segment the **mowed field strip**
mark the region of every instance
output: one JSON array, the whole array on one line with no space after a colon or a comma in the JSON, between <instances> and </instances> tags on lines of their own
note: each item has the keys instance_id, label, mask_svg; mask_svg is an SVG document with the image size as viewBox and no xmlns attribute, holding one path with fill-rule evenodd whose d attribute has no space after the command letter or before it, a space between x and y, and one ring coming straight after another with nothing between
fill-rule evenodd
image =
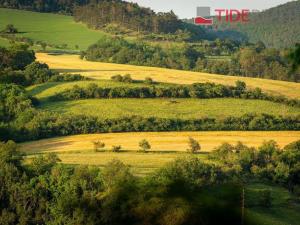
<instances>
[{"instance_id":1,"label":"mowed field strip","mask_svg":"<svg viewBox=\"0 0 300 225\"><path fill-rule=\"evenodd\" d=\"M254 88L258 87L269 93L276 95L284 95L290 98L300 98L300 83L280 81L264 79L240 77L236 76L229 76L196 72L177 70L153 67L149 67L128 65L97 62L92 62L80 59L78 55L53 55L45 53L37 53L36 56L38 61L46 63L53 69L63 72L78 73L91 78L98 79L109 79L114 75L119 74L123 75L127 74L131 74L133 79L139 80L143 80L147 77L150 77L158 82L186 84L210 82L228 85L233 85L238 80L245 81L249 88Z\"/></svg>"},{"instance_id":2,"label":"mowed field strip","mask_svg":"<svg viewBox=\"0 0 300 225\"><path fill-rule=\"evenodd\" d=\"M152 146L151 151L156 152L167 151L185 152L188 147L188 138L192 137L198 141L202 147L202 151L208 152L213 150L216 147L225 142L235 144L240 141L249 146L257 147L263 143L263 141L274 140L282 147L300 138L300 131L244 131L216 131L211 132L149 132L127 133L111 133L97 134L79 135L62 137L47 139L20 144L20 149L26 153L64 152L63 153L78 151L83 152L89 152L93 151L93 141L97 141L100 140L106 144L106 149L110 149L114 145L121 145L124 150L129 151L135 151L139 150L138 143L143 139L147 139Z\"/></svg>"}]
</instances>

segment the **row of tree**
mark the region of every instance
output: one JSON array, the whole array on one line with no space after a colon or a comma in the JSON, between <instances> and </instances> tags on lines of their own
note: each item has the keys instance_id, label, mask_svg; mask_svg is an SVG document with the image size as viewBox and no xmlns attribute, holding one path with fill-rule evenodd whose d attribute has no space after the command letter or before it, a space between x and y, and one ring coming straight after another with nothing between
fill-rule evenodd
<instances>
[{"instance_id":1,"label":"row of tree","mask_svg":"<svg viewBox=\"0 0 300 225\"><path fill-rule=\"evenodd\" d=\"M113 119L100 119L96 117L81 115L63 114L58 114L31 109L19 113L17 118L13 121L0 123L0 136L1 140L7 140L11 139L19 142L61 136L81 134L103 133L114 132L149 132L172 131L211 131L232 130L236 131L259 130L273 131L286 130L300 130L300 120L299 116L286 117L263 114L247 114L240 117L211 118L207 117L196 119L182 120L184 119L168 119L152 117L151 118L135 117L137 116Z\"/></svg>"},{"instance_id":2,"label":"row of tree","mask_svg":"<svg viewBox=\"0 0 300 225\"><path fill-rule=\"evenodd\" d=\"M44 83L48 81L70 81L87 80L87 79L78 74L70 75L64 74L60 74L49 69L48 65L46 64L35 61L35 55L34 51L30 50L28 45L20 44L15 44L7 48L0 48L0 83L7 84L13 83L18 85L25 86L36 84Z\"/></svg>"},{"instance_id":3,"label":"row of tree","mask_svg":"<svg viewBox=\"0 0 300 225\"><path fill-rule=\"evenodd\" d=\"M263 93L261 89L257 88L253 90L247 90L245 82L237 81L235 86L229 86L211 83L197 83L190 85L176 85L165 87L154 85L155 84L139 87L126 86L122 87L100 87L95 83L91 83L86 87L80 87L76 85L69 89L64 90L49 97L49 101L60 101L86 99L103 98L202 98L200 99L209 98L232 98L255 99L266 100L298 107L300 107L300 101L296 99L289 99L283 96L273 96L266 93ZM127 82L131 81L130 76L126 75L126 80L121 82ZM153 82L153 81L147 80L144 82Z\"/></svg>"},{"instance_id":4,"label":"row of tree","mask_svg":"<svg viewBox=\"0 0 300 225\"><path fill-rule=\"evenodd\" d=\"M244 177L245 181L250 178L252 178L263 181L273 182L287 187L292 193L295 189L300 188L300 140L299 140L288 145L281 149L276 142L272 141L265 142L264 144L257 149L253 147L248 147L241 143L233 145L226 143L215 149L215 150L210 156L211 159L217 160L226 167L230 168Z\"/></svg>"},{"instance_id":5,"label":"row of tree","mask_svg":"<svg viewBox=\"0 0 300 225\"><path fill-rule=\"evenodd\" d=\"M96 43L92 45L85 51L81 53L81 57L91 61L98 61L137 65L162 67L176 69L200 71L214 73L229 75L265 78L279 80L300 81L299 73L290 71L290 63L287 56L289 52L272 49L267 49L261 42L254 45L247 45L242 48L235 44L230 45L228 42L224 41L215 42L215 47L210 47L207 49L202 45L191 45L187 44L180 47L163 48L159 46L154 46L140 41L130 42L118 37L110 38L104 37ZM216 49L220 52L211 52L213 55L222 56L221 53L232 53L227 58L211 59L207 54L208 49Z\"/></svg>"},{"instance_id":6,"label":"row of tree","mask_svg":"<svg viewBox=\"0 0 300 225\"><path fill-rule=\"evenodd\" d=\"M18 9L35 11L42 12L53 12L64 13L69 14L73 12L74 7L91 3L96 3L101 2L106 0L42 0L44 1L38 0L0 0L0 5L1 7ZM117 1L119 0L114 0Z\"/></svg>"}]
</instances>

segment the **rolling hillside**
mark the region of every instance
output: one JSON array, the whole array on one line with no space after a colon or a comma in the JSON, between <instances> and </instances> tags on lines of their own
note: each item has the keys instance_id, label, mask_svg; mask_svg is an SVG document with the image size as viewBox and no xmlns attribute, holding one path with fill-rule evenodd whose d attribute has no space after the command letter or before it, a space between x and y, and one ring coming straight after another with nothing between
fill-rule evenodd
<instances>
[{"instance_id":1,"label":"rolling hillside","mask_svg":"<svg viewBox=\"0 0 300 225\"><path fill-rule=\"evenodd\" d=\"M233 85L238 80L244 81L250 89L258 87L267 92L276 95L284 95L290 98L300 98L300 85L299 83L262 79L231 76L225 76L214 74L167 69L162 68L138 66L118 64L104 63L81 60L78 55L51 55L43 53L36 53L37 60L48 64L51 68L61 72L78 73L94 79L109 79L114 75L119 74L123 75L127 74L131 74L133 79L139 80L143 80L147 77L151 77L154 81L167 83L186 84L210 82L222 84Z\"/></svg>"},{"instance_id":2,"label":"rolling hillside","mask_svg":"<svg viewBox=\"0 0 300 225\"><path fill-rule=\"evenodd\" d=\"M100 37L104 35L103 32L99 31L92 30L87 28L86 25L74 22L73 17L69 16L47 13L42 13L18 10L12 9L8 9L0 8L0 30L3 30L7 24L13 24L17 28L20 33L17 34L17 36L27 37L35 41L42 41L48 44L55 46L61 46L65 44L67 49L76 50L75 46L78 45L80 50L85 50L90 45L94 43L100 39ZM0 40L0 44L6 43Z\"/></svg>"},{"instance_id":3,"label":"rolling hillside","mask_svg":"<svg viewBox=\"0 0 300 225\"><path fill-rule=\"evenodd\" d=\"M229 31L228 34L232 33L230 37L238 39L241 37L243 39L247 39L251 42L256 43L254 42L262 41L266 46L271 47L280 48L291 47L300 42L300 1L296 0L267 10L259 13L253 13L250 18L250 22L246 24L234 24L226 23L218 24L219 29Z\"/></svg>"}]
</instances>

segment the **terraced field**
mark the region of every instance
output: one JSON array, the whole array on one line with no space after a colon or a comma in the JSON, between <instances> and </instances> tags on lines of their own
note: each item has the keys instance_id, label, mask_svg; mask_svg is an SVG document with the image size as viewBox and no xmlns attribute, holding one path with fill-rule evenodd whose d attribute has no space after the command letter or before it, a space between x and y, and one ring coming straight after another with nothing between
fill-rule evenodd
<instances>
[{"instance_id":1,"label":"terraced field","mask_svg":"<svg viewBox=\"0 0 300 225\"><path fill-rule=\"evenodd\" d=\"M96 79L110 79L111 76L118 74L124 75L127 74L131 74L134 80L143 80L147 77L151 77L158 82L184 84L210 82L222 84L233 85L238 80L244 81L250 88L254 88L258 87L269 93L276 95L284 95L291 98L300 98L300 83L270 80L264 79L229 76L225 76L214 74L187 71L150 67L128 65L107 63L93 62L81 60L78 55L51 55L44 53L37 53L37 60L48 64L51 68L62 72L79 73L85 76Z\"/></svg>"}]
</instances>

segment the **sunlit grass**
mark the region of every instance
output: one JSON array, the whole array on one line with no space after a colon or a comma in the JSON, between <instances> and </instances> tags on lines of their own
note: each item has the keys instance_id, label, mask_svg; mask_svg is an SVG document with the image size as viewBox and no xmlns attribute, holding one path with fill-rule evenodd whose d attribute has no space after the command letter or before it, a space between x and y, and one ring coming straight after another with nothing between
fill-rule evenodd
<instances>
[{"instance_id":1,"label":"sunlit grass","mask_svg":"<svg viewBox=\"0 0 300 225\"><path fill-rule=\"evenodd\" d=\"M154 99L94 99L56 102L46 102L41 104L40 109L61 113L69 114L70 113L80 115L82 114L92 116L96 116L103 119L110 118L117 118L131 116L167 118L194 119L204 117L215 117L240 116L249 113L265 113L275 115L284 115L282 116L297 115L300 113L300 108L292 107L277 103L260 100L251 100L227 98L215 99L162 99L156 98Z\"/></svg>"}]
</instances>

